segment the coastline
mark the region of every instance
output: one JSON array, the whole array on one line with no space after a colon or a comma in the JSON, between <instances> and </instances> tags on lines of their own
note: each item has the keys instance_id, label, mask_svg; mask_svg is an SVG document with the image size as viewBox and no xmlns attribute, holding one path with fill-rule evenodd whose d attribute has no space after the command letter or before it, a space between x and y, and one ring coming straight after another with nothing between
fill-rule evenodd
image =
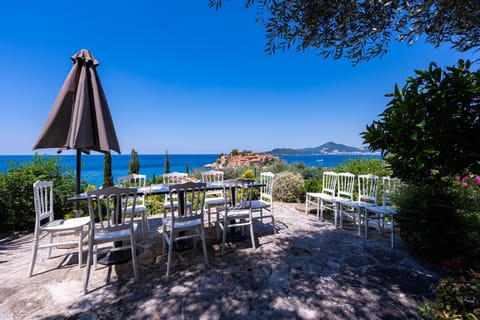
<instances>
[{"instance_id":1,"label":"coastline","mask_svg":"<svg viewBox=\"0 0 480 320\"><path fill-rule=\"evenodd\" d=\"M294 163L303 162L306 166L332 168L337 166L349 160L364 158L374 158L381 159L381 155L371 154L336 154L282 155L278 157L290 164ZM169 154L170 172L186 172L187 164L190 172L196 169L205 170L205 165L216 162L218 154ZM82 155L82 171L81 169L82 180L97 187L103 183L103 174L104 158L103 154ZM161 154L145 155L139 154L140 168L140 173L147 175L147 179L151 179L155 176L160 176L164 171L164 163L165 155ZM119 176L127 174L129 166L130 154L118 155L112 154L112 171L114 179ZM31 155L0 155L0 172L4 172L9 165L9 161L15 161L19 163L32 162L34 154ZM61 159L61 164L69 167L75 171L75 162L76 156L72 154L40 155L38 156L57 157Z\"/></svg>"}]
</instances>

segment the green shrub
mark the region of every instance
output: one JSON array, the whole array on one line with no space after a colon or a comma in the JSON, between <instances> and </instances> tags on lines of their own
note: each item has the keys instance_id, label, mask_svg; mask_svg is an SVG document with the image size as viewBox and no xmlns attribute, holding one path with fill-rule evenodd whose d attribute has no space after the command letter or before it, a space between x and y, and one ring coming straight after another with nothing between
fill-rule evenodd
<instances>
[{"instance_id":1,"label":"green shrub","mask_svg":"<svg viewBox=\"0 0 480 320\"><path fill-rule=\"evenodd\" d=\"M462 319L475 320L480 319L480 274L471 271L464 275L460 275L456 277L448 277L440 281L436 288L437 295L435 301L429 301L419 306L419 310L426 318L434 320L447 319Z\"/></svg>"},{"instance_id":2,"label":"green shrub","mask_svg":"<svg viewBox=\"0 0 480 320\"><path fill-rule=\"evenodd\" d=\"M8 167L4 173L0 174L0 231L27 230L33 230L35 219L35 212L33 200L33 183L38 180L46 180L53 181L54 185L54 210L56 218L63 217L68 211L72 210L72 204L67 202L67 198L75 194L75 179L73 170L67 166L61 165L60 160L55 157L43 157L35 155L32 162L19 163L17 162L10 162Z\"/></svg>"},{"instance_id":3,"label":"green shrub","mask_svg":"<svg viewBox=\"0 0 480 320\"><path fill-rule=\"evenodd\" d=\"M433 262L438 263L448 259L457 258L474 265L479 265L480 227L478 213L464 210L464 202L455 191L455 189L435 186L415 186L411 185L403 188L397 202L399 209L398 221L400 225L400 233L402 238L411 250Z\"/></svg>"},{"instance_id":4,"label":"green shrub","mask_svg":"<svg viewBox=\"0 0 480 320\"><path fill-rule=\"evenodd\" d=\"M303 188L304 184L304 180L301 175L297 173L287 172L283 172L278 174L277 174L275 178L274 191L273 193L276 201L287 202L302 202L304 198Z\"/></svg>"},{"instance_id":5,"label":"green shrub","mask_svg":"<svg viewBox=\"0 0 480 320\"><path fill-rule=\"evenodd\" d=\"M368 174L372 174L376 175L380 177L385 176L391 176L392 173L390 169L389 169L384 161L377 159L373 159L362 158L358 159L353 159L339 166L333 171L338 172L348 172L352 173L356 175Z\"/></svg>"},{"instance_id":6,"label":"green shrub","mask_svg":"<svg viewBox=\"0 0 480 320\"><path fill-rule=\"evenodd\" d=\"M248 169L243 172L242 177L244 179L252 179L254 180L255 178L255 174L253 170L252 169Z\"/></svg>"}]
</instances>

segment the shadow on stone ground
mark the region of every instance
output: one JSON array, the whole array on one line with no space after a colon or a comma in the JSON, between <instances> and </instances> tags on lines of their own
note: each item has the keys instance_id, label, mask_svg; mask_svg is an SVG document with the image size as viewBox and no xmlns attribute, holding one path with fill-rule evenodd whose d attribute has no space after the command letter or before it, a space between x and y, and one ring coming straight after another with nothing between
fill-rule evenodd
<instances>
[{"instance_id":1,"label":"shadow on stone ground","mask_svg":"<svg viewBox=\"0 0 480 320\"><path fill-rule=\"evenodd\" d=\"M316 216L297 211L294 204L276 203L277 231L276 236L268 223L255 225L255 234L258 248L254 252L248 239L237 242L229 243L224 256L220 256L220 246L212 227L208 232L209 265L205 268L200 245L195 249L173 253L172 275L166 279L166 260L161 254L161 233L156 230L161 226L161 217L153 216L149 221L152 231L145 239L138 236L140 281L134 282L131 263L114 266L110 284L105 284L108 267L92 268L88 295L82 295L82 279L85 268L78 269L76 254L64 255L65 250L54 250L54 258L47 259L48 250L39 250L39 260L32 278L27 277L32 241L32 234L20 234L2 238L0 242L0 279L2 283L0 311L2 319L306 319L421 319L417 309L418 304L431 297L430 286L438 281L438 270L417 260L407 252L399 238L395 249L390 249L389 234L382 235L372 229L367 241L355 234L355 226L347 223L344 230L335 229L330 215L324 221L317 221Z\"/></svg>"}]
</instances>

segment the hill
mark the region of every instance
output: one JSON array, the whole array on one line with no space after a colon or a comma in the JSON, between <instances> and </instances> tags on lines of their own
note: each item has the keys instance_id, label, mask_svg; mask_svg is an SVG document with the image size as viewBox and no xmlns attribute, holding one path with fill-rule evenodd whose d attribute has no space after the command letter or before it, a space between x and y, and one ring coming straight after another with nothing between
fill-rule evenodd
<instances>
[{"instance_id":1,"label":"hill","mask_svg":"<svg viewBox=\"0 0 480 320\"><path fill-rule=\"evenodd\" d=\"M338 144L333 142L328 142L318 147L302 148L295 149L289 148L276 148L270 151L265 152L266 154L281 155L286 155L319 154L355 154L370 153L367 148L360 148L348 146L342 144Z\"/></svg>"}]
</instances>

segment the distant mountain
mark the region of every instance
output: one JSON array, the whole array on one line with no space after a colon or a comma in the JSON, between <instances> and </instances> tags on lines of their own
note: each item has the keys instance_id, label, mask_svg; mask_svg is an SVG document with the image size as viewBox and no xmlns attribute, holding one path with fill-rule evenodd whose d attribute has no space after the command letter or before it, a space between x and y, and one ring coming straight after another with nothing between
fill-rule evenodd
<instances>
[{"instance_id":1,"label":"distant mountain","mask_svg":"<svg viewBox=\"0 0 480 320\"><path fill-rule=\"evenodd\" d=\"M291 155L314 154L342 154L351 153L356 154L365 153L369 153L368 149L367 147L361 148L353 147L335 143L333 142L328 142L318 147L302 148L297 149L287 148L276 148L270 151L264 152L268 154L279 155Z\"/></svg>"}]
</instances>

